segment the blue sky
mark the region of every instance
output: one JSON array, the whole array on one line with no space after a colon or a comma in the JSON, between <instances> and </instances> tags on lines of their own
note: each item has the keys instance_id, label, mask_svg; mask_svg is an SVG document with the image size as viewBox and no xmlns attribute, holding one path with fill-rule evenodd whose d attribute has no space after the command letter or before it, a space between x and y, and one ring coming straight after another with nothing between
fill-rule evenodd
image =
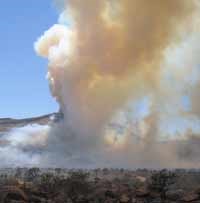
<instances>
[{"instance_id":1,"label":"blue sky","mask_svg":"<svg viewBox=\"0 0 200 203\"><path fill-rule=\"evenodd\" d=\"M36 116L42 114L49 113L58 109L57 105L50 95L48 84L45 78L47 67L47 61L37 56L36 55L33 48L33 44L38 37L47 29L57 22L58 14L51 0L1 0L0 13L0 46L1 44L0 53L0 117L15 117L20 118L32 116Z\"/></svg>"}]
</instances>

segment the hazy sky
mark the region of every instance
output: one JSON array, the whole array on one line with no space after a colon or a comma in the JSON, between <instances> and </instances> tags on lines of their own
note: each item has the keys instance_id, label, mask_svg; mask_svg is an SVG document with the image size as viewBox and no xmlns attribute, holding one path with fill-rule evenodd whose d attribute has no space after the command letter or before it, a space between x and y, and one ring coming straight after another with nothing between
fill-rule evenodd
<instances>
[{"instance_id":1,"label":"hazy sky","mask_svg":"<svg viewBox=\"0 0 200 203\"><path fill-rule=\"evenodd\" d=\"M38 37L53 24L57 22L58 14L51 0L2 0L0 8L0 23L1 27L0 32L0 46L1 44L0 54L0 117L24 117L38 115L51 112L57 110L57 105L49 94L48 83L45 78L47 67L47 62L36 55L33 48L33 44Z\"/></svg>"}]
</instances>

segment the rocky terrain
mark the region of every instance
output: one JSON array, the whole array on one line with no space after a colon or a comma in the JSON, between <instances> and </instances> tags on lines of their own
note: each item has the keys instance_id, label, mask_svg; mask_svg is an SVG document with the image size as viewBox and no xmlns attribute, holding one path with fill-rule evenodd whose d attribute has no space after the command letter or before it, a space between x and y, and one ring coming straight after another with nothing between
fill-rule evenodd
<instances>
[{"instance_id":1,"label":"rocky terrain","mask_svg":"<svg viewBox=\"0 0 200 203\"><path fill-rule=\"evenodd\" d=\"M56 169L45 169L33 168L29 169L21 168L15 169L1 169L0 174L0 202L25 203L65 203L69 202L82 203L145 203L168 203L183 202L200 203L200 171L196 170L181 170L179 169L171 171L163 170L159 171L155 170L145 170L147 169L132 171L121 169L106 169L84 170L67 170L58 168Z\"/></svg>"}]
</instances>

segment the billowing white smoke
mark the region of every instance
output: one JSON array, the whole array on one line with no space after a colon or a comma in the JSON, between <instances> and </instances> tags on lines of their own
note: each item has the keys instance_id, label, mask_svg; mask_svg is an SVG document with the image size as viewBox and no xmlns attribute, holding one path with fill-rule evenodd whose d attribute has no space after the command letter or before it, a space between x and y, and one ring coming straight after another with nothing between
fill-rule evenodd
<instances>
[{"instance_id":1,"label":"billowing white smoke","mask_svg":"<svg viewBox=\"0 0 200 203\"><path fill-rule=\"evenodd\" d=\"M38 125L34 124L36 125L29 125L24 127L12 129L10 132L6 133L2 136L1 135L0 149L0 153L1 167L5 167L30 166L37 165L40 163L41 159L41 153L43 152L46 145L48 136L49 126L44 126Z\"/></svg>"},{"instance_id":2,"label":"billowing white smoke","mask_svg":"<svg viewBox=\"0 0 200 203\"><path fill-rule=\"evenodd\" d=\"M188 113L180 103L183 96L188 94L188 84L191 84L189 91L193 88L189 77L193 79L189 73L191 69L196 70L199 62L197 55L187 54L188 50L195 51L199 49L198 43L190 43L191 38L199 39L199 30L194 30L195 26L199 25L197 12L199 8L196 0L169 0L165 1L157 0L148 1L144 0L125 0L121 1L105 0L69 0L63 3L63 11L60 18L65 24L56 24L43 34L34 45L37 54L48 59L49 63L47 75L53 97L57 100L64 115L64 119L58 123L52 124L45 140L45 146L41 152L36 158L36 162L41 166L86 167L197 167L196 159L198 151L194 153L195 161L190 159L182 148L182 146L192 149L188 143L163 141L161 137L168 133L161 132L162 124L180 116L189 120L194 117L194 112ZM125 111L127 104L140 100L145 97L149 98L149 109L146 115L133 119L129 119L124 122L117 116L120 111ZM118 118L118 123L114 122Z\"/></svg>"}]
</instances>

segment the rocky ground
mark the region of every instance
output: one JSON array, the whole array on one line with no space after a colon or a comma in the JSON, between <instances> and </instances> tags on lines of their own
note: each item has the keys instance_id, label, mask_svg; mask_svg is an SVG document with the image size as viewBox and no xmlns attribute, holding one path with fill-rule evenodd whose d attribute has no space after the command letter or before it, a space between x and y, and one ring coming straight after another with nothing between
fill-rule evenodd
<instances>
[{"instance_id":1,"label":"rocky ground","mask_svg":"<svg viewBox=\"0 0 200 203\"><path fill-rule=\"evenodd\" d=\"M176 170L170 171L164 170L160 171L150 170L141 170L131 171L120 169L99 169L87 171L88 170L40 169L36 168L28 169L19 169L12 170L12 173L6 173L9 169L0 170L0 202L25 203L68 203L91 203L151 203L164 203L187 202L200 203L200 171L194 170Z\"/></svg>"}]
</instances>

